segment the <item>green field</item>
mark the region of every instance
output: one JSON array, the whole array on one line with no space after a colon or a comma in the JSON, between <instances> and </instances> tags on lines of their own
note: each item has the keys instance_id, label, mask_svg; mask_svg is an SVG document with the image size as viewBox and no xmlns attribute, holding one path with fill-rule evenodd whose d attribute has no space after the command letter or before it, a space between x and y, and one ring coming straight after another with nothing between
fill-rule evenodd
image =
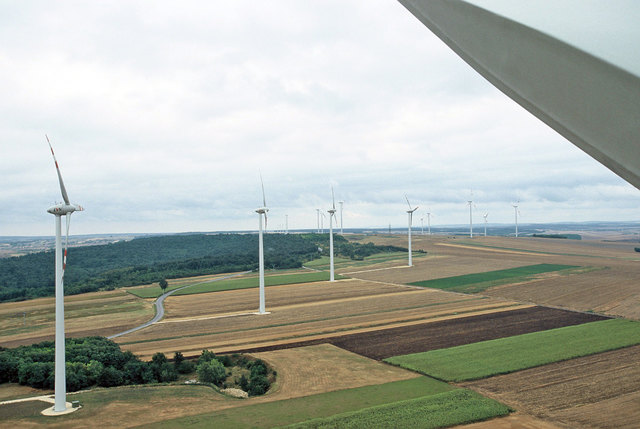
<instances>
[{"instance_id":1,"label":"green field","mask_svg":"<svg viewBox=\"0 0 640 429\"><path fill-rule=\"evenodd\" d=\"M211 282L197 285L182 290L175 293L174 296L202 293L251 288L255 288L259 287L259 281L258 277L235 279ZM308 272L296 274L292 274L265 276L265 286L272 286L323 281L329 281L329 272L324 272ZM342 279L342 277L336 274L335 279Z\"/></svg>"},{"instance_id":2,"label":"green field","mask_svg":"<svg viewBox=\"0 0 640 429\"><path fill-rule=\"evenodd\" d=\"M466 293L477 293L485 290L490 287L502 284L516 280L526 280L538 274L557 271L580 268L577 266L554 264L537 264L535 265L525 266L508 269L478 273L421 281L410 283L410 285L433 288Z\"/></svg>"},{"instance_id":3,"label":"green field","mask_svg":"<svg viewBox=\"0 0 640 429\"><path fill-rule=\"evenodd\" d=\"M511 412L510 408L498 402L466 389L458 389L449 392L386 404L346 413L287 426L289 428L370 428L374 427L433 428L440 428L484 420L495 417L507 415Z\"/></svg>"},{"instance_id":4,"label":"green field","mask_svg":"<svg viewBox=\"0 0 640 429\"><path fill-rule=\"evenodd\" d=\"M335 268L341 268L365 266L391 261L406 260L408 256L407 252L384 252L365 257L363 260L355 260L344 258L334 258L334 264ZM324 269L328 269L329 265L329 257L325 256L321 258L305 263L305 266L311 268ZM412 257L415 258L426 257L428 253L420 252L413 252Z\"/></svg>"},{"instance_id":5,"label":"green field","mask_svg":"<svg viewBox=\"0 0 640 429\"><path fill-rule=\"evenodd\" d=\"M640 322L620 319L611 319L537 332L443 349L388 358L386 362L443 380L457 382L478 379L500 374L504 374L528 368L634 345L640 343Z\"/></svg>"},{"instance_id":6,"label":"green field","mask_svg":"<svg viewBox=\"0 0 640 429\"><path fill-rule=\"evenodd\" d=\"M373 410L380 415L393 410L406 409L405 415L415 419L420 407L428 407L431 415L451 415L451 424L468 422L468 416L478 416L474 420L483 419L508 413L509 409L496 402L483 398L464 389L460 389L427 377L421 377L408 380L331 392L304 397L227 409L215 412L192 416L152 424L148 427L172 428L193 427L232 427L237 428L254 427L274 427L299 423L314 419L320 419L324 422L326 416L337 416L340 426L344 417L357 422L362 417L341 414L356 411L366 411L363 416ZM356 427L373 427L365 423ZM314 421L310 427L316 427ZM392 424L386 427L398 426Z\"/></svg>"}]
</instances>

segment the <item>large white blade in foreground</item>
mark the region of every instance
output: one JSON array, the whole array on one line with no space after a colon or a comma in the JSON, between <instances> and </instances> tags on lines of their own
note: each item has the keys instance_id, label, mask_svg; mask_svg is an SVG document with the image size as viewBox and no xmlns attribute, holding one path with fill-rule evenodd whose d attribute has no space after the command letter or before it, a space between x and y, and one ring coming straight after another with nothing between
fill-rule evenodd
<instances>
[{"instance_id":1,"label":"large white blade in foreground","mask_svg":"<svg viewBox=\"0 0 640 429\"><path fill-rule=\"evenodd\" d=\"M640 182L640 74L640 1L630 0L398 0L415 16L479 73L499 89L595 159L639 189Z\"/></svg>"}]
</instances>

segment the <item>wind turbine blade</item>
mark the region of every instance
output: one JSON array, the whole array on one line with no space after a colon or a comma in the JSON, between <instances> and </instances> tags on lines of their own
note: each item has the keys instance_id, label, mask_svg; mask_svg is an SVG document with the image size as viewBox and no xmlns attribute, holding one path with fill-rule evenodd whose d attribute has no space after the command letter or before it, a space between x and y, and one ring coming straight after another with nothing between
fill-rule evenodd
<instances>
[{"instance_id":1,"label":"wind turbine blade","mask_svg":"<svg viewBox=\"0 0 640 429\"><path fill-rule=\"evenodd\" d=\"M334 211L335 209L335 204L334 191L333 186L331 187L332 193L332 205Z\"/></svg>"},{"instance_id":2,"label":"wind turbine blade","mask_svg":"<svg viewBox=\"0 0 640 429\"><path fill-rule=\"evenodd\" d=\"M409 206L410 211L411 209L412 208L410 203L406 194L405 193L405 198L407 202L407 203Z\"/></svg>"},{"instance_id":3,"label":"wind turbine blade","mask_svg":"<svg viewBox=\"0 0 640 429\"><path fill-rule=\"evenodd\" d=\"M46 139L48 143L53 157L59 180L60 187L62 196L65 203L68 205L70 204L70 201L67 194L58 164L53 150L47 135L45 134Z\"/></svg>"},{"instance_id":4,"label":"wind turbine blade","mask_svg":"<svg viewBox=\"0 0 640 429\"><path fill-rule=\"evenodd\" d=\"M260 174L261 183L263 198L263 207L266 207L266 200L264 188L263 179L261 173Z\"/></svg>"},{"instance_id":5,"label":"wind turbine blade","mask_svg":"<svg viewBox=\"0 0 640 429\"><path fill-rule=\"evenodd\" d=\"M265 219L265 231L267 230L267 226L268 220L266 212L264 213Z\"/></svg>"}]
</instances>

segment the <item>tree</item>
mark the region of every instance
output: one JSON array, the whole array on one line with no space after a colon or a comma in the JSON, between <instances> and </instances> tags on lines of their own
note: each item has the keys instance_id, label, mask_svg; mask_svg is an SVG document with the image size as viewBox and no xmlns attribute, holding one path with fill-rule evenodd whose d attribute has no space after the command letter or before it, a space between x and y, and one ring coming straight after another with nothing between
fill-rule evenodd
<instances>
[{"instance_id":1,"label":"tree","mask_svg":"<svg viewBox=\"0 0 640 429\"><path fill-rule=\"evenodd\" d=\"M224 365L217 360L213 359L209 361L204 361L200 363L197 367L197 372L199 381L207 383L212 383L218 385L224 381L226 377L226 371Z\"/></svg>"},{"instance_id":2,"label":"tree","mask_svg":"<svg viewBox=\"0 0 640 429\"><path fill-rule=\"evenodd\" d=\"M164 293L165 292L167 287L168 287L168 283L166 279L165 280L164 278L159 281L159 285Z\"/></svg>"}]
</instances>

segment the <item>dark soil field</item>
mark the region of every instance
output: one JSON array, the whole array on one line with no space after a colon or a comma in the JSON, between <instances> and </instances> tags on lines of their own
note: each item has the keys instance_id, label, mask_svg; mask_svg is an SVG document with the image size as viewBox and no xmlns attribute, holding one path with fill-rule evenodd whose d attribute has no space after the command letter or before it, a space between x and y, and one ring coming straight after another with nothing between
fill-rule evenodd
<instances>
[{"instance_id":1,"label":"dark soil field","mask_svg":"<svg viewBox=\"0 0 640 429\"><path fill-rule=\"evenodd\" d=\"M522 309L496 312L481 315L381 330L302 342L278 345L248 350L237 350L255 352L327 343L373 359L381 360L389 357L450 347L482 341L595 321L606 319L601 316L542 307L531 307Z\"/></svg>"}]
</instances>

